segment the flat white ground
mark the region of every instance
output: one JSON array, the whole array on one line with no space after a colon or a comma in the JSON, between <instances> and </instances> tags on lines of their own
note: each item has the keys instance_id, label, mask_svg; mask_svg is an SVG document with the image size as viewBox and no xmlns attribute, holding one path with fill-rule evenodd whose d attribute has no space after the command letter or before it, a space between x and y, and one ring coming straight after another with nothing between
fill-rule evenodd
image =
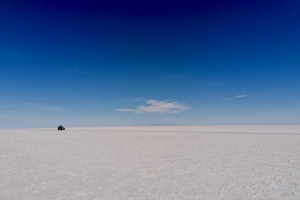
<instances>
[{"instance_id":1,"label":"flat white ground","mask_svg":"<svg viewBox=\"0 0 300 200\"><path fill-rule=\"evenodd\" d=\"M126 127L94 128L76 128L59 131L55 129L30 129L0 130L0 199L4 200L35 199L157 199L218 199L230 200L261 199L300 200L300 126L220 126L212 127Z\"/></svg>"}]
</instances>

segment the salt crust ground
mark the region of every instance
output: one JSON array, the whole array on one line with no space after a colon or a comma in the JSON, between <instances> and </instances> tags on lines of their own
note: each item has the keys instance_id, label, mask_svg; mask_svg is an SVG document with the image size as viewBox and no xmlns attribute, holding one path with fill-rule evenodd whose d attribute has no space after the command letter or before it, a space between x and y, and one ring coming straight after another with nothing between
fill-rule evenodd
<instances>
[{"instance_id":1,"label":"salt crust ground","mask_svg":"<svg viewBox=\"0 0 300 200\"><path fill-rule=\"evenodd\" d=\"M156 199L222 199L226 200L257 199L300 200L300 126L223 126L207 127L124 127L90 128L71 128L60 132L54 129L0 129L0 199L4 200L35 199Z\"/></svg>"}]
</instances>

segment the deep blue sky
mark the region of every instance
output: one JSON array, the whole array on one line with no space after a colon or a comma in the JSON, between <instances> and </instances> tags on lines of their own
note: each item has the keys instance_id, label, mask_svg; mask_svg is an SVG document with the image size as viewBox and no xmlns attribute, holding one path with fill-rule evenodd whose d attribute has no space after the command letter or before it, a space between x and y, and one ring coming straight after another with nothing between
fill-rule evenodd
<instances>
[{"instance_id":1,"label":"deep blue sky","mask_svg":"<svg viewBox=\"0 0 300 200\"><path fill-rule=\"evenodd\" d=\"M214 0L198 1L97 1L35 1L1 0L1 20L0 123L0 127L55 127L61 124L67 126L176 125L205 125L276 124L300 124L300 4L298 0L276 1L220 1Z\"/></svg>"}]
</instances>

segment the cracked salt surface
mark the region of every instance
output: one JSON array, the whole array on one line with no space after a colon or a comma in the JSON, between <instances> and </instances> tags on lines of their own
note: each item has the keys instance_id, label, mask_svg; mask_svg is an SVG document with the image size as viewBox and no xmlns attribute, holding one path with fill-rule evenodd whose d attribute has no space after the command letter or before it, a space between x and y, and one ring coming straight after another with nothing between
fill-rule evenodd
<instances>
[{"instance_id":1,"label":"cracked salt surface","mask_svg":"<svg viewBox=\"0 0 300 200\"><path fill-rule=\"evenodd\" d=\"M49 129L0 130L0 199L6 200L23 199L225 199L281 199L296 200L300 199L300 126L221 126L219 127L121 127L99 128L76 128L61 132Z\"/></svg>"}]
</instances>

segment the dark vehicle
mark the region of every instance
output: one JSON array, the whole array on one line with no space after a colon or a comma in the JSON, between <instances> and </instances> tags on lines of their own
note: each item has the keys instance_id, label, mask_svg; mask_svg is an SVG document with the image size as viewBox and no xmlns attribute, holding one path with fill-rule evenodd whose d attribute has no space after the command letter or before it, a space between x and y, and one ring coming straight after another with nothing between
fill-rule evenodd
<instances>
[{"instance_id":1,"label":"dark vehicle","mask_svg":"<svg viewBox=\"0 0 300 200\"><path fill-rule=\"evenodd\" d=\"M59 127L58 125L58 130L65 130L65 129L61 124Z\"/></svg>"}]
</instances>

